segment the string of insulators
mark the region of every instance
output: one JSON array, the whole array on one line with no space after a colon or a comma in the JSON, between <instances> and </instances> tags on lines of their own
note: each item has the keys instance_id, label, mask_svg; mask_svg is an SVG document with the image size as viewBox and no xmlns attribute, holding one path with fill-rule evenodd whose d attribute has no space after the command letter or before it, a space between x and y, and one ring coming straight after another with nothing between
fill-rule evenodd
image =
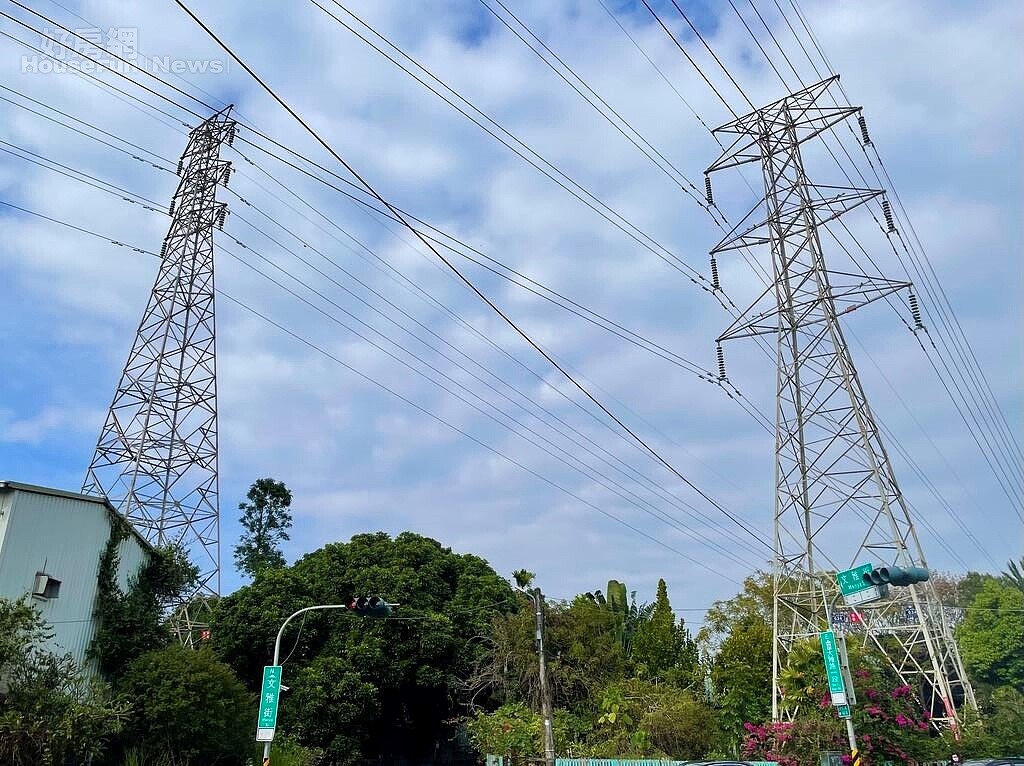
<instances>
[{"instance_id":1,"label":"string of insulators","mask_svg":"<svg viewBox=\"0 0 1024 766\"><path fill-rule=\"evenodd\" d=\"M172 216L173 216L175 211L176 205L176 198L173 198L169 206L168 214Z\"/></svg>"},{"instance_id":2,"label":"string of insulators","mask_svg":"<svg viewBox=\"0 0 1024 766\"><path fill-rule=\"evenodd\" d=\"M714 255L712 255L710 261L710 266L712 281L712 288L715 290L720 290L721 286L720 285L719 275L717 261Z\"/></svg>"},{"instance_id":3,"label":"string of insulators","mask_svg":"<svg viewBox=\"0 0 1024 766\"><path fill-rule=\"evenodd\" d=\"M168 245L169 244L165 241L164 241L161 246L160 255L161 259L165 257Z\"/></svg>"},{"instance_id":4,"label":"string of insulators","mask_svg":"<svg viewBox=\"0 0 1024 766\"><path fill-rule=\"evenodd\" d=\"M225 187L227 187L233 170L232 166L230 162L225 165L223 173L222 182Z\"/></svg>"},{"instance_id":5,"label":"string of insulators","mask_svg":"<svg viewBox=\"0 0 1024 766\"><path fill-rule=\"evenodd\" d=\"M216 223L218 229L223 230L225 224L226 216L228 212L226 207L220 210L217 214Z\"/></svg>"},{"instance_id":6,"label":"string of insulators","mask_svg":"<svg viewBox=\"0 0 1024 766\"><path fill-rule=\"evenodd\" d=\"M230 147L232 145L236 134L237 124L232 121L229 125L227 133L227 143Z\"/></svg>"},{"instance_id":7,"label":"string of insulators","mask_svg":"<svg viewBox=\"0 0 1024 766\"><path fill-rule=\"evenodd\" d=\"M912 316L914 323L914 330L919 330L924 329L921 313L917 297L916 296L912 289L907 292L909 292L909 303Z\"/></svg>"},{"instance_id":8,"label":"string of insulators","mask_svg":"<svg viewBox=\"0 0 1024 766\"><path fill-rule=\"evenodd\" d=\"M727 379L725 365L724 352L721 344L717 344L717 355L719 379L723 381Z\"/></svg>"},{"instance_id":9,"label":"string of insulators","mask_svg":"<svg viewBox=\"0 0 1024 766\"><path fill-rule=\"evenodd\" d=\"M861 112L858 116L858 122L861 132L863 145L868 146L872 144L868 131L865 118Z\"/></svg>"},{"instance_id":10,"label":"string of insulators","mask_svg":"<svg viewBox=\"0 0 1024 766\"><path fill-rule=\"evenodd\" d=\"M888 232L892 233L896 231L896 229L892 213L891 206L888 200L882 200L882 209L886 221Z\"/></svg>"},{"instance_id":11,"label":"string of insulators","mask_svg":"<svg viewBox=\"0 0 1024 766\"><path fill-rule=\"evenodd\" d=\"M706 175L704 178L705 183L706 197L708 204L713 206L714 203L711 180L709 176Z\"/></svg>"},{"instance_id":12,"label":"string of insulators","mask_svg":"<svg viewBox=\"0 0 1024 766\"><path fill-rule=\"evenodd\" d=\"M183 169L183 160L179 159L176 174L179 176L181 176Z\"/></svg>"}]
</instances>

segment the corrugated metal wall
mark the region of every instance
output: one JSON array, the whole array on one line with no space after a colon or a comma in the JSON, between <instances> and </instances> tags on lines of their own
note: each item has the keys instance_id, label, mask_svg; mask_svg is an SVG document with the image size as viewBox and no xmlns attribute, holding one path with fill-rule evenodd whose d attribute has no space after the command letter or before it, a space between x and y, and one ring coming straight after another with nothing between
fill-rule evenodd
<instances>
[{"instance_id":1,"label":"corrugated metal wall","mask_svg":"<svg viewBox=\"0 0 1024 766\"><path fill-rule=\"evenodd\" d=\"M43 572L61 581L59 597L45 600L32 599L54 631L53 647L62 652L70 652L79 663L83 663L94 629L92 617L96 593L99 558L109 538L110 528L108 510L103 503L15 489L0 492L0 597L18 599L32 592L36 572ZM122 588L148 557L148 553L133 535L120 544L119 580Z\"/></svg>"}]
</instances>

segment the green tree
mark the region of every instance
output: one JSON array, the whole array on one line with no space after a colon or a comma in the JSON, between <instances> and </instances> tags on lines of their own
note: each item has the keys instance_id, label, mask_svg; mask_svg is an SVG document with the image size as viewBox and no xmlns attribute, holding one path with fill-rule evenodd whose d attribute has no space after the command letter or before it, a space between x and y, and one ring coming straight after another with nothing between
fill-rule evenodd
<instances>
[{"instance_id":1,"label":"green tree","mask_svg":"<svg viewBox=\"0 0 1024 766\"><path fill-rule=\"evenodd\" d=\"M107 685L99 680L87 678L68 655L55 654L46 647L51 632L37 611L25 602L0 599L0 674L3 678L4 692L0 697L0 763L16 766L62 766L73 759L91 760L104 754L112 737L121 729L128 709L124 702L113 699Z\"/></svg>"},{"instance_id":2,"label":"green tree","mask_svg":"<svg viewBox=\"0 0 1024 766\"><path fill-rule=\"evenodd\" d=\"M766 720L770 712L772 688L771 670L772 654L772 629L759 616L749 614L730 627L728 635L721 643L711 663L711 678L714 700L719 709L722 727L728 749L733 749L744 734L744 723Z\"/></svg>"},{"instance_id":3,"label":"green tree","mask_svg":"<svg viewBox=\"0 0 1024 766\"><path fill-rule=\"evenodd\" d=\"M969 708L965 708L961 725L961 737L958 742L950 731L943 734L946 752L957 752L966 758L1003 757L1009 754L1021 754L1024 741L1024 694L1010 687L1003 687L996 690L981 702L980 715Z\"/></svg>"},{"instance_id":4,"label":"green tree","mask_svg":"<svg viewBox=\"0 0 1024 766\"><path fill-rule=\"evenodd\" d=\"M240 520L243 530L240 542L234 549L234 558L237 569L253 578L263 571L284 566L285 560L280 547L280 542L291 539L288 532L292 525L291 507L292 495L283 482L268 478L261 478L252 484L247 494L248 503L239 503L239 509L242 513Z\"/></svg>"},{"instance_id":5,"label":"green tree","mask_svg":"<svg viewBox=\"0 0 1024 766\"><path fill-rule=\"evenodd\" d=\"M117 690L133 701L133 709L124 733L124 744L141 750L143 754L163 757L185 764L221 764L240 763L249 751L249 742L256 711L255 699L248 693L229 667L221 662L208 649L194 650L175 645L142 655L133 661L117 685Z\"/></svg>"},{"instance_id":6,"label":"green tree","mask_svg":"<svg viewBox=\"0 0 1024 766\"><path fill-rule=\"evenodd\" d=\"M650 617L639 625L632 643L632 659L634 664L645 676L663 679L684 687L693 685L698 679L699 658L696 644L681 620L677 622L669 600L664 579L659 579L656 598Z\"/></svg>"},{"instance_id":7,"label":"green tree","mask_svg":"<svg viewBox=\"0 0 1024 766\"><path fill-rule=\"evenodd\" d=\"M773 610L773 583L771 574L758 571L745 578L742 592L730 599L715 602L706 614L705 625L698 635L698 641L711 650L728 636L736 626L748 626L756 622L771 627Z\"/></svg>"},{"instance_id":8,"label":"green tree","mask_svg":"<svg viewBox=\"0 0 1024 766\"><path fill-rule=\"evenodd\" d=\"M717 722L713 711L696 701L689 692L672 685L660 684L644 679L631 678L609 685L601 694L601 714L586 746L588 755L604 758L628 757L685 760L702 760L710 751L717 736Z\"/></svg>"},{"instance_id":9,"label":"green tree","mask_svg":"<svg viewBox=\"0 0 1024 766\"><path fill-rule=\"evenodd\" d=\"M512 573L516 584L520 588L528 588L533 582L536 576L535 573L525 569L520 569Z\"/></svg>"},{"instance_id":10,"label":"green tree","mask_svg":"<svg viewBox=\"0 0 1024 766\"><path fill-rule=\"evenodd\" d=\"M303 745L321 748L338 760L358 747L357 756L390 762L434 757L437 750L448 747L453 734L451 721L462 712L463 681L485 648L479 639L488 633L493 616L515 608L517 600L510 586L480 557L454 553L434 540L407 532L393 539L384 533L355 535L348 543L332 543L281 569L268 570L249 585L220 600L214 610L212 628L214 650L255 690L262 666L270 661L275 636L284 618L303 606L343 602L355 595L379 595L402 605L395 619L362 619L343 611L312 612L291 624L283 639L286 682L292 690L281 706L281 732L299 734ZM335 725L335 721L351 721L351 726Z\"/></svg>"},{"instance_id":11,"label":"green tree","mask_svg":"<svg viewBox=\"0 0 1024 766\"><path fill-rule=\"evenodd\" d=\"M968 607L964 619L956 628L956 634L965 666L974 681L985 690L1008 685L1024 693L1024 592L991 577L983 585Z\"/></svg>"}]
</instances>

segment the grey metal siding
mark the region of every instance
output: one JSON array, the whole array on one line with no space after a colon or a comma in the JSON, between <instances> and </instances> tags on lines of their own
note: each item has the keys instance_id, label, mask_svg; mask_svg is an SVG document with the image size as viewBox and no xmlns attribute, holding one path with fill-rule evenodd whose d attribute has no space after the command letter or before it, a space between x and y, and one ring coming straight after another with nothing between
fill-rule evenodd
<instances>
[{"instance_id":1,"label":"grey metal siding","mask_svg":"<svg viewBox=\"0 0 1024 766\"><path fill-rule=\"evenodd\" d=\"M0 510L4 511L0 524L0 596L15 599L31 594L36 572L43 572L61 581L59 597L54 599L31 599L54 630L53 647L62 652L70 652L79 663L85 664L85 656L94 633L93 612L96 594L99 558L109 538L110 524L107 507L100 502L18 490L0 492ZM120 546L119 582L123 588L149 555L136 538L129 536Z\"/></svg>"}]
</instances>

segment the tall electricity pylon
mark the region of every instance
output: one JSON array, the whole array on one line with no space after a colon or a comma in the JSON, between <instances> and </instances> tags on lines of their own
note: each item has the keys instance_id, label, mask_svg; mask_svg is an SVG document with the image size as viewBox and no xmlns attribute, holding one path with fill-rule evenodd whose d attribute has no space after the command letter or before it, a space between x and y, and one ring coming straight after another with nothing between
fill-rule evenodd
<instances>
[{"instance_id":1,"label":"tall electricity pylon","mask_svg":"<svg viewBox=\"0 0 1024 766\"><path fill-rule=\"evenodd\" d=\"M218 158L223 143L232 141L236 128L227 108L194 128L178 166L180 181L170 206L172 221L162 247L160 267L85 478L83 493L103 495L153 544L181 544L200 571L197 588L172 607L175 628L182 643L191 644L201 628L201 606L219 594L220 580L214 266L213 231L226 217L226 205L216 202L217 185L227 183L231 164Z\"/></svg>"},{"instance_id":2,"label":"tall electricity pylon","mask_svg":"<svg viewBox=\"0 0 1024 766\"><path fill-rule=\"evenodd\" d=\"M827 629L825 600L836 596L834 573L863 562L926 567L924 553L848 348L838 317L912 286L878 276L827 268L820 237L829 221L883 194L881 190L815 185L806 177L800 146L861 110L857 106L826 106L823 98L839 77L833 77L794 93L717 128L714 134L735 137L706 173L758 162L766 197L712 250L713 274L717 253L755 245L770 245L773 280L766 290L717 340L774 335L777 359L774 538L773 719L790 718L796 713L784 702L779 676L793 644ZM859 608L850 622L880 648L902 680L916 690L938 724L956 726L958 706L976 704L945 613L930 582L893 590L889 600ZM895 231L887 201L881 203L890 231ZM914 322L921 327L915 298L910 298Z\"/></svg>"}]
</instances>

